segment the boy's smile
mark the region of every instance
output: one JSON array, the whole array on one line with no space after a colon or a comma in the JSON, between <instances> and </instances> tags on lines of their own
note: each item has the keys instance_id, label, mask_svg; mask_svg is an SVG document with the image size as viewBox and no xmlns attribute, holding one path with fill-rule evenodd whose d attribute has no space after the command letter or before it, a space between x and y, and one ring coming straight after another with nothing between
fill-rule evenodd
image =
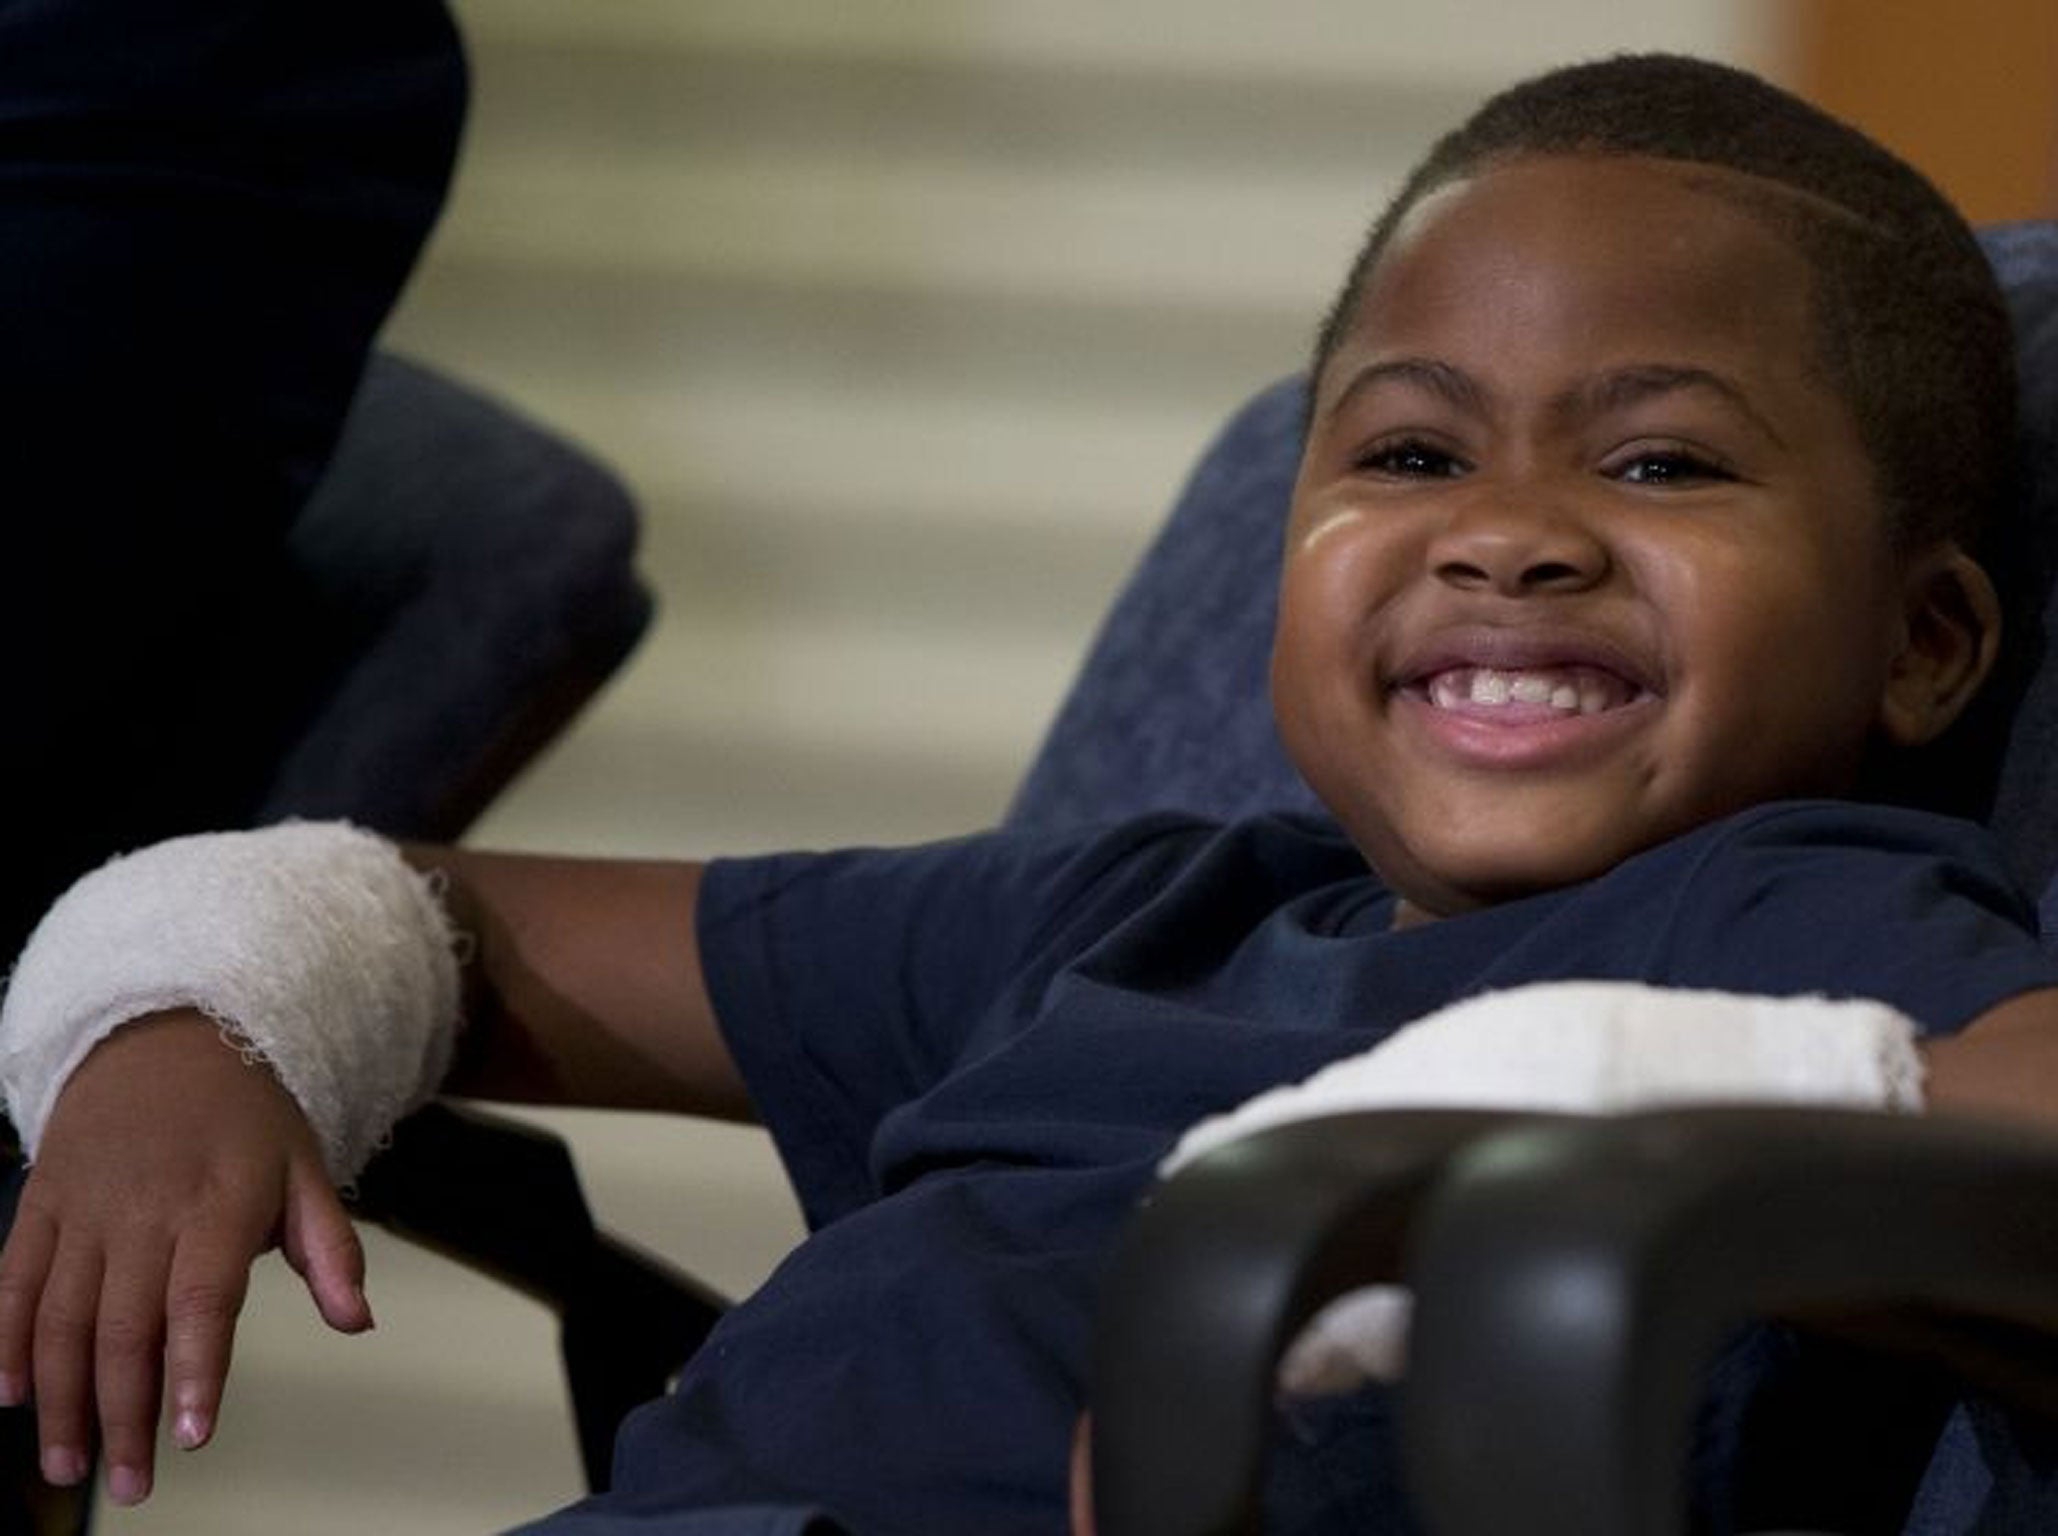
<instances>
[{"instance_id":1,"label":"boy's smile","mask_svg":"<svg viewBox=\"0 0 2058 1536\"><path fill-rule=\"evenodd\" d=\"M1434 192L1411 212L1359 295L1353 325L1319 380L1288 538L1273 686L1282 733L1299 766L1385 878L1418 911L1438 915L1586 878L1690 827L1767 798L1850 792L1875 735L1908 735L1905 715L1887 707L1908 648L1912 559L1893 550L1854 416L1820 364L1807 261L1749 199L1767 194L1738 174L1654 159L1551 157L1519 160Z\"/></svg>"}]
</instances>

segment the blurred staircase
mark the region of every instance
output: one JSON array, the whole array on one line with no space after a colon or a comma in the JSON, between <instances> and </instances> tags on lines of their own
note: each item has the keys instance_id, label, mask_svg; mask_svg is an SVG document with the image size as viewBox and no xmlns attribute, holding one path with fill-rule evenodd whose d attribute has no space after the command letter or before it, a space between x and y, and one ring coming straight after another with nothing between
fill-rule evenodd
<instances>
[{"instance_id":1,"label":"blurred staircase","mask_svg":"<svg viewBox=\"0 0 2058 1536\"><path fill-rule=\"evenodd\" d=\"M475 60L476 114L455 205L392 335L570 429L618 464L642 496L663 617L644 653L580 733L482 828L478 840L643 852L693 852L930 836L984 825L1000 810L1100 613L1214 424L1255 386L1295 367L1372 210L1431 137L1495 84L1543 59L1630 42L1607 3L1447 7L1211 0L871 0L481 0L466 9ZM1720 52L1743 47L1731 4L1646 6L1646 33Z\"/></svg>"}]
</instances>

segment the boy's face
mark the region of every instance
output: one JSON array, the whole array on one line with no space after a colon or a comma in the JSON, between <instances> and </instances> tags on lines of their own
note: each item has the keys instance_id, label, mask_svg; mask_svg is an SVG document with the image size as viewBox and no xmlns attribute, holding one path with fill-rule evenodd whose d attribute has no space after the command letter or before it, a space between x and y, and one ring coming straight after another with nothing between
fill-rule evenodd
<instances>
[{"instance_id":1,"label":"boy's face","mask_svg":"<svg viewBox=\"0 0 2058 1536\"><path fill-rule=\"evenodd\" d=\"M1282 733L1298 765L1387 881L1421 914L1439 915L1587 878L1690 827L1771 797L1840 794L1852 788L1906 634L1903 563L1892 551L1854 418L1818 363L1804 258L1759 218L1707 188L1732 173L1654 159L1549 157L1518 160L1435 192L1412 211L1360 295L1355 322L1320 378L1288 536L1272 682Z\"/></svg>"}]
</instances>

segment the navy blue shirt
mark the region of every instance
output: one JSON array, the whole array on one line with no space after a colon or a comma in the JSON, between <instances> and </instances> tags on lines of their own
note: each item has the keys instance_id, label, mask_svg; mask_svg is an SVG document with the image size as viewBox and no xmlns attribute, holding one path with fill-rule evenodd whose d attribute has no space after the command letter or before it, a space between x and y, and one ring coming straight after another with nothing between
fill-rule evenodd
<instances>
[{"instance_id":1,"label":"navy blue shirt","mask_svg":"<svg viewBox=\"0 0 2058 1536\"><path fill-rule=\"evenodd\" d=\"M1404 1023L1467 994L1546 979L1620 979L1761 993L1867 996L1893 1004L1933 1031L1954 1029L2020 990L2058 985L2058 963L2038 946L2034 914L1978 828L1916 813L1828 803L1762 806L1635 857L1590 883L1406 930L1392 929L1394 899L1335 828L1315 821L1267 819L1226 827L1164 817L1092 834L998 834L910 850L786 856L715 864L700 891L699 937L708 984L728 1040L798 1189L812 1234L761 1289L726 1318L670 1397L633 1415L618 1447L615 1491L544 1524L554 1533L657 1531L708 1536L843 1529L866 1536L1011 1536L1064 1531L1066 1449L1081 1400L1095 1287L1112 1240L1174 1138L1194 1120L1376 1044Z\"/></svg>"}]
</instances>

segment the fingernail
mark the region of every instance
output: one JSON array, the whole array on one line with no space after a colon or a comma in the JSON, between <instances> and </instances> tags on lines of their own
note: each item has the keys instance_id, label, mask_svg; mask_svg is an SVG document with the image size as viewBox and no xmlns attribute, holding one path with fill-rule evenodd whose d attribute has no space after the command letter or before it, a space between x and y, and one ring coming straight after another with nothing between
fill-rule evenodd
<instances>
[{"instance_id":1,"label":"fingernail","mask_svg":"<svg viewBox=\"0 0 2058 1536\"><path fill-rule=\"evenodd\" d=\"M0 1407L17 1407L26 1401L27 1394L24 1379L19 1374L9 1371L0 1371Z\"/></svg>"},{"instance_id":2,"label":"fingernail","mask_svg":"<svg viewBox=\"0 0 2058 1536\"><path fill-rule=\"evenodd\" d=\"M197 1450L206 1443L211 1433L208 1417L198 1409L188 1408L178 1412L174 1420L173 1433L175 1444L182 1450Z\"/></svg>"},{"instance_id":3,"label":"fingernail","mask_svg":"<svg viewBox=\"0 0 2058 1536\"><path fill-rule=\"evenodd\" d=\"M65 1446L50 1446L43 1449L40 1460L41 1473L45 1481L55 1486L66 1487L76 1484L84 1478L87 1469L84 1454Z\"/></svg>"},{"instance_id":4,"label":"fingernail","mask_svg":"<svg viewBox=\"0 0 2058 1536\"><path fill-rule=\"evenodd\" d=\"M117 1505L130 1506L141 1503L150 1492L150 1478L141 1469L124 1465L110 1467L107 1476L107 1489L110 1497Z\"/></svg>"}]
</instances>

